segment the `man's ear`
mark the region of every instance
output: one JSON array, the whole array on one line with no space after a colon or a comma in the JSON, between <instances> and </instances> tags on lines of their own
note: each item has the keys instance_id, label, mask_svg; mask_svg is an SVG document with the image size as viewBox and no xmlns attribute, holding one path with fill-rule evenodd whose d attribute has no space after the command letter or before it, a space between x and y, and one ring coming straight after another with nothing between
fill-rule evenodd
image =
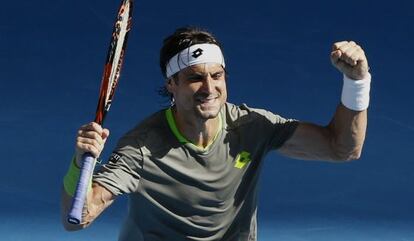
<instances>
[{"instance_id":1,"label":"man's ear","mask_svg":"<svg viewBox=\"0 0 414 241\"><path fill-rule=\"evenodd\" d=\"M171 77L167 79L165 85L167 89L170 93L172 93L173 87L175 84L174 79L173 81L173 77Z\"/></svg>"}]
</instances>

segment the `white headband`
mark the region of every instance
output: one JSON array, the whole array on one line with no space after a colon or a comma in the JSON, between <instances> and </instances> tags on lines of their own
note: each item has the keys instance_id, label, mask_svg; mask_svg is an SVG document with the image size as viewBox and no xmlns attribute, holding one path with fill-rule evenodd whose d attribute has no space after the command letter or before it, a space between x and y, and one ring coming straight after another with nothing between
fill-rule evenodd
<instances>
[{"instance_id":1,"label":"white headband","mask_svg":"<svg viewBox=\"0 0 414 241\"><path fill-rule=\"evenodd\" d=\"M225 67L224 57L220 49L217 45L213 44L197 44L189 47L180 52L171 58L166 66L166 74L167 78L169 78L176 73L185 68L193 65L207 63L215 63L220 64Z\"/></svg>"}]
</instances>

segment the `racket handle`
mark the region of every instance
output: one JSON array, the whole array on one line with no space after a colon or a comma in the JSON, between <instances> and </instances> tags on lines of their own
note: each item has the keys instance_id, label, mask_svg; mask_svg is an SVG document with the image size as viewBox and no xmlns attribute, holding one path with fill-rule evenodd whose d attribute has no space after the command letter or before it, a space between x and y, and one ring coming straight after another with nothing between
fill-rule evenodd
<instances>
[{"instance_id":1,"label":"racket handle","mask_svg":"<svg viewBox=\"0 0 414 241\"><path fill-rule=\"evenodd\" d=\"M93 172L95 159L91 153L83 153L82 159L79 180L72 201L72 205L69 212L67 217L67 221L72 224L80 224L82 220L82 213L88 190L90 179Z\"/></svg>"}]
</instances>

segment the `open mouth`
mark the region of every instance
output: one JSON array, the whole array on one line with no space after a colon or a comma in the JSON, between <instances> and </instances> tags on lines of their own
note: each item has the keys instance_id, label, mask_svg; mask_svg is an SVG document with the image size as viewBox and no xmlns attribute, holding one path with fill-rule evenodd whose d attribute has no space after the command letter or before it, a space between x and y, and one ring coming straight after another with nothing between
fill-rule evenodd
<instances>
[{"instance_id":1,"label":"open mouth","mask_svg":"<svg viewBox=\"0 0 414 241\"><path fill-rule=\"evenodd\" d=\"M217 100L219 96L209 96L211 97L204 98L200 97L202 98L198 97L200 98L196 98L197 102L201 103L202 104L209 104L213 103Z\"/></svg>"}]
</instances>

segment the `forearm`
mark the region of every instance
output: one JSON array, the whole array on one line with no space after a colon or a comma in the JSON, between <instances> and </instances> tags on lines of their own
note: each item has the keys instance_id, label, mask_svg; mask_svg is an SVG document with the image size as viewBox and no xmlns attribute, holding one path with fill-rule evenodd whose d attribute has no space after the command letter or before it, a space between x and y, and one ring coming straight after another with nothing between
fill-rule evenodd
<instances>
[{"instance_id":1,"label":"forearm","mask_svg":"<svg viewBox=\"0 0 414 241\"><path fill-rule=\"evenodd\" d=\"M62 223L66 230L73 231L83 229L89 226L105 209L113 203L115 196L105 188L96 183L93 183L92 190L88 193L82 213L82 222L78 225L71 224L67 221L67 217L70 208L72 204L72 197L63 188L61 198L61 213Z\"/></svg>"},{"instance_id":2,"label":"forearm","mask_svg":"<svg viewBox=\"0 0 414 241\"><path fill-rule=\"evenodd\" d=\"M337 109L331 122L327 127L330 133L331 139L331 146L336 159L341 160L351 160L358 159L361 154L365 138L367 123L367 110L357 111L351 110L346 107L341 103L337 108Z\"/></svg>"},{"instance_id":3,"label":"forearm","mask_svg":"<svg viewBox=\"0 0 414 241\"><path fill-rule=\"evenodd\" d=\"M64 184L62 189L61 200L61 211L62 223L66 230L71 231L82 229L90 225L94 220L105 208L111 204L115 196L105 188L96 183L92 183L92 179L90 184L82 212L82 222L78 225L71 224L67 221L67 217L73 202L73 196L75 193L75 188L78 182L80 172L79 167L75 164L77 161L73 160L68 171L64 178Z\"/></svg>"},{"instance_id":4,"label":"forearm","mask_svg":"<svg viewBox=\"0 0 414 241\"><path fill-rule=\"evenodd\" d=\"M82 212L82 222L79 224L73 224L68 222L67 218L73 201L73 197L66 192L65 188L62 188L61 201L61 220L64 227L67 231L74 231L82 229L88 227L99 214L95 214L95 212L91 212L90 210L92 205L91 200L93 200L92 193L92 191L89 192L85 201L85 203Z\"/></svg>"},{"instance_id":5,"label":"forearm","mask_svg":"<svg viewBox=\"0 0 414 241\"><path fill-rule=\"evenodd\" d=\"M66 220L73 201L72 197L75 192L76 186L79 181L80 171L79 167L82 166L81 159L82 155L87 152L92 154L94 157L98 157L102 151L106 140L109 135L109 130L103 128L98 124L92 121L91 123L84 125L78 130L75 147L76 151L75 157L64 179L64 185L61 196L61 213L62 223L66 230L70 231L82 229L90 225L97 216L107 207L112 203L115 197L111 192L98 184L91 181L88 189L88 193L85 202L82 213L82 222L78 225L71 224Z\"/></svg>"},{"instance_id":6,"label":"forearm","mask_svg":"<svg viewBox=\"0 0 414 241\"><path fill-rule=\"evenodd\" d=\"M341 102L336 111L332 121L328 126L332 136L331 141L332 147L338 157L339 158L345 160L352 160L357 159L360 157L364 141L367 124L367 110L370 98L369 95L370 89L371 75L367 72L362 79L357 80L351 79L344 74L344 79L342 91Z\"/></svg>"},{"instance_id":7,"label":"forearm","mask_svg":"<svg viewBox=\"0 0 414 241\"><path fill-rule=\"evenodd\" d=\"M80 167L79 161L80 157L79 155L75 155L63 180L63 185L61 197L61 211L62 223L66 229L71 231L76 230L83 228L84 224L76 225L70 224L67 219L69 212L74 200L74 196L76 192L76 188L78 184L80 177L80 170L79 165ZM89 194L92 189L90 181L88 187L87 195L85 199L83 211L88 204L87 202L91 198L87 198ZM82 222L84 219L84 214L82 211Z\"/></svg>"},{"instance_id":8,"label":"forearm","mask_svg":"<svg viewBox=\"0 0 414 241\"><path fill-rule=\"evenodd\" d=\"M85 226L72 224L67 221L68 214L72 203L72 196L68 195L64 188L62 188L61 197L61 220L62 224L67 231L74 231L79 230L85 228Z\"/></svg>"},{"instance_id":9,"label":"forearm","mask_svg":"<svg viewBox=\"0 0 414 241\"><path fill-rule=\"evenodd\" d=\"M366 57L361 47L354 42L342 41L334 44L331 54L331 60L334 66L343 73L344 79L341 99L341 103L338 107L329 125L325 127L310 123L301 122L291 137L279 148L279 152L287 156L300 159L309 160L344 161L358 159L361 154L366 132L367 122L367 109L369 105L370 97L369 97L371 77Z\"/></svg>"}]
</instances>

